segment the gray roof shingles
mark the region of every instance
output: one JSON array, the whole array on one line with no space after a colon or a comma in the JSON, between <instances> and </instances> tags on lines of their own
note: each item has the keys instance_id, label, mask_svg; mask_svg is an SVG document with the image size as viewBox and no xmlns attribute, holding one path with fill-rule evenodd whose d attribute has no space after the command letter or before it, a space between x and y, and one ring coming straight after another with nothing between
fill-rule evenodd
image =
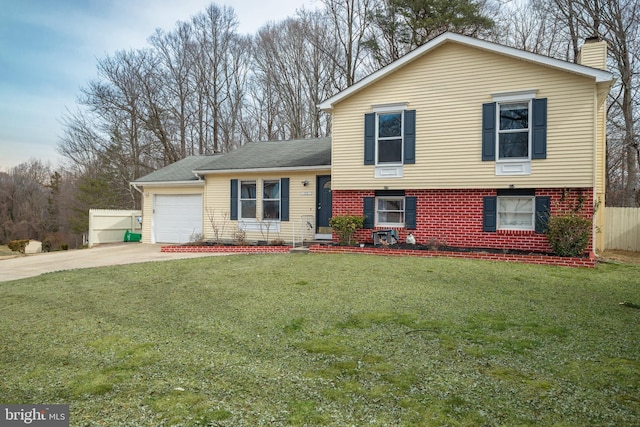
<instances>
[{"instance_id":1,"label":"gray roof shingles","mask_svg":"<svg viewBox=\"0 0 640 427\"><path fill-rule=\"evenodd\" d=\"M199 171L213 171L246 170L301 167L322 166L331 166L331 141L329 137L321 139L294 140L284 141L256 142L248 143L236 150L214 160L209 164L205 164L195 169Z\"/></svg>"},{"instance_id":2,"label":"gray roof shingles","mask_svg":"<svg viewBox=\"0 0 640 427\"><path fill-rule=\"evenodd\" d=\"M210 164L222 155L200 155L198 156L191 156L178 161L153 172L134 181L134 183L168 182L195 181L199 178L192 172L204 164Z\"/></svg>"},{"instance_id":3,"label":"gray roof shingles","mask_svg":"<svg viewBox=\"0 0 640 427\"><path fill-rule=\"evenodd\" d=\"M251 142L246 144L234 151L223 155L205 155L188 157L151 173L134 181L137 184L167 182L173 182L194 181L198 179L195 173L201 173L221 171L271 169L284 168L298 168L322 166L331 167L331 138L326 138L314 139L261 142Z\"/></svg>"}]
</instances>

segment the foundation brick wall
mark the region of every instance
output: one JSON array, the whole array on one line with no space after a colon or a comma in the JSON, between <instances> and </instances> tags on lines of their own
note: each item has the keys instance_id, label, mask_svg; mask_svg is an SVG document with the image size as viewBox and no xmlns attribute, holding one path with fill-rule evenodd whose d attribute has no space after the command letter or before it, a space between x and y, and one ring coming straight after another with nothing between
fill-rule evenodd
<instances>
[{"instance_id":1,"label":"foundation brick wall","mask_svg":"<svg viewBox=\"0 0 640 427\"><path fill-rule=\"evenodd\" d=\"M194 246L170 245L161 247L161 252L172 253L239 253L254 254L277 253L288 253L292 247L288 246L227 246L223 245L215 246Z\"/></svg>"},{"instance_id":2,"label":"foundation brick wall","mask_svg":"<svg viewBox=\"0 0 640 427\"><path fill-rule=\"evenodd\" d=\"M489 261L515 262L522 263L544 265L551 265L569 267L580 267L593 268L596 264L596 260L594 256L580 258L576 257L562 257L542 254L538 255L512 254L497 254L478 252L457 252L433 250L394 249L393 247L384 248L376 247L367 247L363 248L346 246L337 246L313 245L309 248L311 253L351 253L384 256L404 256L427 257L443 257L473 259L477 259Z\"/></svg>"},{"instance_id":3,"label":"foundation brick wall","mask_svg":"<svg viewBox=\"0 0 640 427\"><path fill-rule=\"evenodd\" d=\"M499 230L495 232L483 232L483 197L498 195L495 189L462 189L458 190L405 190L405 196L417 196L417 226L415 230L406 230L402 228L395 228L402 243L410 231L418 244L436 243L446 246L512 249L540 252L552 252L551 248L544 234L537 234L533 231L509 230ZM580 207L579 213L589 219L593 219L593 188L573 188L571 189L535 189L535 196L550 196L551 215L566 213ZM332 215L363 215L363 197L375 197L375 190L368 191L334 190L332 194ZM361 229L356 233L355 240L372 243L371 233L374 229ZM592 241L585 252L592 253ZM376 227L376 229L386 229L389 227Z\"/></svg>"}]
</instances>

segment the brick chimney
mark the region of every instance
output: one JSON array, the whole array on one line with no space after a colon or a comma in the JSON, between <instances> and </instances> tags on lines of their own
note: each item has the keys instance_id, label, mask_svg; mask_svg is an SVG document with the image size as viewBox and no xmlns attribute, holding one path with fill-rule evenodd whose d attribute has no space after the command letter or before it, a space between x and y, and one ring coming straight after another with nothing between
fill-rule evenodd
<instances>
[{"instance_id":1,"label":"brick chimney","mask_svg":"<svg viewBox=\"0 0 640 427\"><path fill-rule=\"evenodd\" d=\"M606 70L607 60L607 42L602 40L597 35L586 39L580 50L577 63L579 64L599 69Z\"/></svg>"}]
</instances>

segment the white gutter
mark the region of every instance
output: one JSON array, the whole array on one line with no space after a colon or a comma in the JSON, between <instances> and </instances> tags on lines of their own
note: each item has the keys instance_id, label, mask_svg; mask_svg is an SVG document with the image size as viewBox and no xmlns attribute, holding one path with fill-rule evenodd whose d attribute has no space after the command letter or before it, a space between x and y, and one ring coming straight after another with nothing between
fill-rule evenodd
<instances>
[{"instance_id":1,"label":"white gutter","mask_svg":"<svg viewBox=\"0 0 640 427\"><path fill-rule=\"evenodd\" d=\"M202 174L231 174L244 173L242 174L251 173L273 172L288 171L298 171L302 172L306 171L310 171L331 170L331 165L323 165L319 166L311 166L289 167L258 168L246 169L237 169L215 170L198 170L197 173Z\"/></svg>"},{"instance_id":2,"label":"white gutter","mask_svg":"<svg viewBox=\"0 0 640 427\"><path fill-rule=\"evenodd\" d=\"M167 181L145 182L130 182L130 185L134 186L151 187L167 186L178 187L200 187L204 186L204 180L199 180L197 181Z\"/></svg>"},{"instance_id":3,"label":"white gutter","mask_svg":"<svg viewBox=\"0 0 640 427\"><path fill-rule=\"evenodd\" d=\"M593 197L592 231L592 243L593 253L597 258L597 239L596 235L597 231L596 216L596 209L598 198L598 188L597 186L598 180L597 166L598 158L598 95L597 90L594 93L594 124L593 129L594 143L593 148L594 152L593 159ZM605 122L602 126L606 126ZM606 164L602 166L606 168Z\"/></svg>"}]
</instances>

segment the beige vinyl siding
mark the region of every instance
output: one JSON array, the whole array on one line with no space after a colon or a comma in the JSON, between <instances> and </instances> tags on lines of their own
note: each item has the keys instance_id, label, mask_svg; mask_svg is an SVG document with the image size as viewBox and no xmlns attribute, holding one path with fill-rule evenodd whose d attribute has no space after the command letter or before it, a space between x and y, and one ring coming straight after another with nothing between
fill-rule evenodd
<instances>
[{"instance_id":1,"label":"beige vinyl siding","mask_svg":"<svg viewBox=\"0 0 640 427\"><path fill-rule=\"evenodd\" d=\"M215 214L215 218L220 218L217 225L221 228L223 222L222 215L226 214L228 219L230 211L230 180L235 179L242 181L256 181L256 215L259 216L262 211L262 181L267 180L276 180L282 178L289 178L289 221L280 221L280 231L276 232L272 226L269 231L269 240L281 239L288 243L292 242L295 234L295 239L299 244L303 232L306 232L305 239L313 238L314 229L309 230L306 223L308 219L315 228L316 202L316 175L330 175L330 169L323 172L316 171L310 172L287 171L263 173L225 174L217 174L207 175L204 200L203 233L207 239L213 239L214 235L212 224L207 215L212 209ZM219 237L224 240L233 240L234 234L241 222L241 221L226 220L224 233ZM246 237L248 241L266 240L266 229L264 234L259 231L248 231ZM308 181L308 185L303 185L304 180Z\"/></svg>"},{"instance_id":2,"label":"beige vinyl siding","mask_svg":"<svg viewBox=\"0 0 640 427\"><path fill-rule=\"evenodd\" d=\"M529 187L589 187L593 186L594 150L593 110L594 82L588 78L465 46L454 43L448 43L336 105L333 112L332 167L333 189L410 188L493 188L514 185L518 188ZM492 94L537 89L536 98L548 98L547 159L531 161L532 174L527 176L495 176L495 161L481 161L481 136L482 104L493 101ZM372 111L372 105L407 102L407 109L416 110L416 165L403 165L403 178L374 179L374 166L363 166L364 114Z\"/></svg>"},{"instance_id":3,"label":"beige vinyl siding","mask_svg":"<svg viewBox=\"0 0 640 427\"><path fill-rule=\"evenodd\" d=\"M142 231L142 243L152 243L153 210L154 206L153 204L155 195L170 195L193 194L203 194L203 186L191 187L182 187L178 186L174 187L166 187L149 186L143 187L142 210L142 215L143 219L141 233Z\"/></svg>"},{"instance_id":4,"label":"beige vinyl siding","mask_svg":"<svg viewBox=\"0 0 640 427\"><path fill-rule=\"evenodd\" d=\"M588 42L583 45L578 56L578 63L587 66L604 70L606 70L607 52L607 43L603 41L598 42Z\"/></svg>"}]
</instances>

